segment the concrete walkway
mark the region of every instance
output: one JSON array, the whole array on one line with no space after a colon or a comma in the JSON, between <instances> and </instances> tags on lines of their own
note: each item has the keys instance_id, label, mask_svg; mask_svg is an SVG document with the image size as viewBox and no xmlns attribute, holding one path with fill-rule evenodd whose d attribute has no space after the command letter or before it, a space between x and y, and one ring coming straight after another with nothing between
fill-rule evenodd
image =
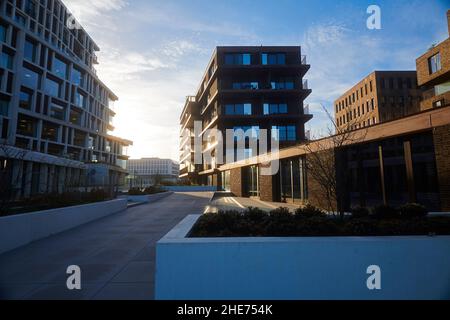
<instances>
[{"instance_id":1,"label":"concrete walkway","mask_svg":"<svg viewBox=\"0 0 450 320\"><path fill-rule=\"evenodd\" d=\"M248 198L234 197L224 194L224 196L215 197L211 204L207 207L207 212L216 212L219 210L244 210L249 207L254 207L259 208L266 211L270 211L282 207L288 208L289 210L293 211L299 208L300 206L295 204L283 203L268 202L262 201L258 199L252 198Z\"/></svg>"},{"instance_id":2,"label":"concrete walkway","mask_svg":"<svg viewBox=\"0 0 450 320\"><path fill-rule=\"evenodd\" d=\"M154 291L155 243L188 214L203 213L213 193L177 193L154 203L130 208L125 212L113 215L31 244L0 256L0 299L134 299L138 300L153 299ZM66 286L67 275L66 270L69 265L78 265L81 269L81 290L69 291Z\"/></svg>"}]
</instances>

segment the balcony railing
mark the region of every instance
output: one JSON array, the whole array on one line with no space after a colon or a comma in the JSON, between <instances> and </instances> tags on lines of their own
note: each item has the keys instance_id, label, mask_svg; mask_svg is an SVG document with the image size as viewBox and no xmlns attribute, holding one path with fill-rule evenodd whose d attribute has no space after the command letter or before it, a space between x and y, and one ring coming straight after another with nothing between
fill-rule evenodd
<instances>
[{"instance_id":1,"label":"balcony railing","mask_svg":"<svg viewBox=\"0 0 450 320\"><path fill-rule=\"evenodd\" d=\"M300 57L301 61L302 66L303 65L306 65L307 64L307 60L306 55L301 55L301 59Z\"/></svg>"},{"instance_id":2,"label":"balcony railing","mask_svg":"<svg viewBox=\"0 0 450 320\"><path fill-rule=\"evenodd\" d=\"M304 113L305 115L309 115L310 114L309 111L309 104L308 104L304 106Z\"/></svg>"},{"instance_id":3,"label":"balcony railing","mask_svg":"<svg viewBox=\"0 0 450 320\"><path fill-rule=\"evenodd\" d=\"M303 90L307 90L309 89L308 84L308 80L306 79L304 79L302 85Z\"/></svg>"}]
</instances>

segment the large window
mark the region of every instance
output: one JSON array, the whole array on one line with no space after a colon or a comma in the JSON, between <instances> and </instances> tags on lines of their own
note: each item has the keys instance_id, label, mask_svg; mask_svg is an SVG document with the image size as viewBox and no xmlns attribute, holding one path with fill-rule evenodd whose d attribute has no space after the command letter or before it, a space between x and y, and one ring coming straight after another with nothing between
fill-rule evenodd
<instances>
[{"instance_id":1,"label":"large window","mask_svg":"<svg viewBox=\"0 0 450 320\"><path fill-rule=\"evenodd\" d=\"M40 75L37 73L29 69L24 67L23 69L22 84L26 86L33 89L37 89L39 85L39 83Z\"/></svg>"},{"instance_id":2,"label":"large window","mask_svg":"<svg viewBox=\"0 0 450 320\"><path fill-rule=\"evenodd\" d=\"M0 54L0 67L8 69L12 69L13 65L13 55L7 52L3 51Z\"/></svg>"},{"instance_id":3,"label":"large window","mask_svg":"<svg viewBox=\"0 0 450 320\"><path fill-rule=\"evenodd\" d=\"M0 41L2 42L6 42L6 27L4 25L0 24Z\"/></svg>"},{"instance_id":4,"label":"large window","mask_svg":"<svg viewBox=\"0 0 450 320\"><path fill-rule=\"evenodd\" d=\"M37 57L37 48L36 44L28 40L26 40L25 43L24 58L28 60L29 61L36 63Z\"/></svg>"},{"instance_id":5,"label":"large window","mask_svg":"<svg viewBox=\"0 0 450 320\"><path fill-rule=\"evenodd\" d=\"M232 88L234 89L243 90L255 90L259 89L259 83L257 82L236 82L232 84Z\"/></svg>"},{"instance_id":6,"label":"large window","mask_svg":"<svg viewBox=\"0 0 450 320\"><path fill-rule=\"evenodd\" d=\"M26 0L24 9L27 14L34 18L36 18L36 3L32 0Z\"/></svg>"},{"instance_id":7,"label":"large window","mask_svg":"<svg viewBox=\"0 0 450 320\"><path fill-rule=\"evenodd\" d=\"M262 64L265 65L282 65L286 64L286 54L284 53L263 53L262 56Z\"/></svg>"},{"instance_id":8,"label":"large window","mask_svg":"<svg viewBox=\"0 0 450 320\"><path fill-rule=\"evenodd\" d=\"M272 135L276 140L283 141L296 141L296 126L273 126L272 129Z\"/></svg>"},{"instance_id":9,"label":"large window","mask_svg":"<svg viewBox=\"0 0 450 320\"><path fill-rule=\"evenodd\" d=\"M60 97L61 91L61 85L57 82L48 78L46 78L45 87L45 93L52 96L56 97Z\"/></svg>"},{"instance_id":10,"label":"large window","mask_svg":"<svg viewBox=\"0 0 450 320\"><path fill-rule=\"evenodd\" d=\"M75 95L75 102L74 100L75 105L76 105L81 108L85 108L86 106L86 101L85 96L78 92L76 92Z\"/></svg>"},{"instance_id":11,"label":"large window","mask_svg":"<svg viewBox=\"0 0 450 320\"><path fill-rule=\"evenodd\" d=\"M55 57L53 61L53 70L52 70L55 74L64 79L66 79L67 73L67 64L61 60Z\"/></svg>"},{"instance_id":12,"label":"large window","mask_svg":"<svg viewBox=\"0 0 450 320\"><path fill-rule=\"evenodd\" d=\"M285 79L280 79L273 81L271 81L271 88L274 90L290 90L294 89L294 80L290 78L283 78Z\"/></svg>"},{"instance_id":13,"label":"large window","mask_svg":"<svg viewBox=\"0 0 450 320\"><path fill-rule=\"evenodd\" d=\"M19 107L23 108L24 109L31 109L32 98L32 94L23 89L22 89L19 96Z\"/></svg>"},{"instance_id":14,"label":"large window","mask_svg":"<svg viewBox=\"0 0 450 320\"><path fill-rule=\"evenodd\" d=\"M228 65L251 65L251 54L247 53L227 53L229 54L225 54L225 64Z\"/></svg>"},{"instance_id":15,"label":"large window","mask_svg":"<svg viewBox=\"0 0 450 320\"><path fill-rule=\"evenodd\" d=\"M5 98L0 97L0 115L4 116L8 116L9 110L9 100L3 99Z\"/></svg>"},{"instance_id":16,"label":"large window","mask_svg":"<svg viewBox=\"0 0 450 320\"><path fill-rule=\"evenodd\" d=\"M59 126L56 124L48 122L44 122L43 124L42 133L42 139L47 140L55 141L56 142L58 140Z\"/></svg>"},{"instance_id":17,"label":"large window","mask_svg":"<svg viewBox=\"0 0 450 320\"><path fill-rule=\"evenodd\" d=\"M72 68L71 80L74 84L79 86L83 86L83 77L82 72L75 68L73 70Z\"/></svg>"},{"instance_id":18,"label":"large window","mask_svg":"<svg viewBox=\"0 0 450 320\"><path fill-rule=\"evenodd\" d=\"M252 113L252 104L246 103L244 104L229 104L225 105L225 114L228 115L251 115Z\"/></svg>"},{"instance_id":19,"label":"large window","mask_svg":"<svg viewBox=\"0 0 450 320\"><path fill-rule=\"evenodd\" d=\"M26 116L22 114L19 114L19 116L17 126L17 133L20 135L34 137L36 136L36 120L33 118Z\"/></svg>"},{"instance_id":20,"label":"large window","mask_svg":"<svg viewBox=\"0 0 450 320\"><path fill-rule=\"evenodd\" d=\"M59 120L65 120L65 107L61 105L54 103L52 103L50 107L49 114L52 117Z\"/></svg>"},{"instance_id":21,"label":"large window","mask_svg":"<svg viewBox=\"0 0 450 320\"><path fill-rule=\"evenodd\" d=\"M80 111L73 109L70 112L70 122L73 124L77 125L81 125L82 113Z\"/></svg>"},{"instance_id":22,"label":"large window","mask_svg":"<svg viewBox=\"0 0 450 320\"><path fill-rule=\"evenodd\" d=\"M287 104L283 103L279 104L272 104L264 103L263 107L264 109L264 115L277 114L285 114L289 111L288 110Z\"/></svg>"},{"instance_id":23,"label":"large window","mask_svg":"<svg viewBox=\"0 0 450 320\"><path fill-rule=\"evenodd\" d=\"M437 72L441 70L441 60L440 53L438 53L429 58L429 68L430 74L432 74Z\"/></svg>"}]
</instances>

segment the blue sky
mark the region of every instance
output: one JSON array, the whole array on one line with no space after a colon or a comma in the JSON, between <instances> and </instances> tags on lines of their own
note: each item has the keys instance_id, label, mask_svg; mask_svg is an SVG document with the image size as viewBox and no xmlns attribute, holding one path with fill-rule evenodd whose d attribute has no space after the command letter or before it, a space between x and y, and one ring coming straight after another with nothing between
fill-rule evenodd
<instances>
[{"instance_id":1,"label":"blue sky","mask_svg":"<svg viewBox=\"0 0 450 320\"><path fill-rule=\"evenodd\" d=\"M179 117L186 96L195 93L215 45L300 45L312 68L306 76L313 93L307 100L315 119L306 125L315 137L326 133L329 122L321 103L331 111L334 99L374 70L414 70L416 58L425 52L433 43L437 43L448 37L446 18L446 10L450 8L450 2L443 0L428 1L404 0L389 1L283 0L272 1L240 0L217 1L213 0L127 0L63 0L101 48L97 69L100 77L121 99L114 105L117 110L115 134L133 140L135 146L129 150L133 158L154 156L178 159ZM366 29L367 7L372 4L381 7L382 30Z\"/></svg>"}]
</instances>

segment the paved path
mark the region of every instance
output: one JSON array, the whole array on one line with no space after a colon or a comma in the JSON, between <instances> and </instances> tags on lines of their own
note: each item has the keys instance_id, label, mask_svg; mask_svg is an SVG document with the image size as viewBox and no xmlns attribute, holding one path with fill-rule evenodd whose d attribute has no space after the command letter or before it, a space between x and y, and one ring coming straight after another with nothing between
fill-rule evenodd
<instances>
[{"instance_id":1,"label":"paved path","mask_svg":"<svg viewBox=\"0 0 450 320\"><path fill-rule=\"evenodd\" d=\"M213 193L177 193L155 203L130 208L124 212L110 216L31 244L0 256L0 299L153 299L154 289L155 243L188 214L203 213ZM81 266L82 290L69 291L66 286L66 268L70 265L77 265Z\"/></svg>"},{"instance_id":2,"label":"paved path","mask_svg":"<svg viewBox=\"0 0 450 320\"><path fill-rule=\"evenodd\" d=\"M244 210L248 207L256 207L266 211L270 211L276 209L280 207L284 207L288 208L293 211L300 207L299 205L284 203L265 202L258 200L260 199L234 197L227 195L216 197L206 210L209 212L216 212L219 210Z\"/></svg>"}]
</instances>

